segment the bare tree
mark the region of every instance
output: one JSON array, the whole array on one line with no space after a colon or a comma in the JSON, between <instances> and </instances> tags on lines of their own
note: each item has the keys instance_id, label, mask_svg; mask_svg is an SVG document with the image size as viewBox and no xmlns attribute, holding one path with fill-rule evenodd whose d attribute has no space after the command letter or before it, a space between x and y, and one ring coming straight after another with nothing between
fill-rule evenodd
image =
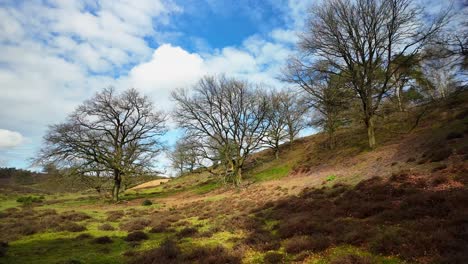
<instances>
[{"instance_id":1,"label":"bare tree","mask_svg":"<svg viewBox=\"0 0 468 264\"><path fill-rule=\"evenodd\" d=\"M165 124L166 116L160 112L154 111L153 106L148 97L140 95L135 89L129 89L119 94L112 88L107 88L82 104L68 117L66 122L50 126L48 131L44 138L44 146L40 151L36 162L46 164L52 162L59 166L71 168L79 174L91 176L96 175L113 178L113 188L112 195L114 199L118 201L122 179L150 169L155 158L163 148L160 138L166 131Z\"/></svg>"},{"instance_id":2,"label":"bare tree","mask_svg":"<svg viewBox=\"0 0 468 264\"><path fill-rule=\"evenodd\" d=\"M416 6L412 0L331 0L313 8L306 32L301 36L300 47L305 56L299 60L306 66L314 58L327 61L331 65L330 72L346 77L351 85L352 89L360 100L361 108L368 135L369 147L374 148L376 144L374 123L375 115L384 97L388 95L392 87L391 80L398 69L392 62L393 58L405 55L410 56L419 52L436 33L440 31L446 20L446 12L429 23L424 15L423 9Z\"/></svg>"},{"instance_id":3,"label":"bare tree","mask_svg":"<svg viewBox=\"0 0 468 264\"><path fill-rule=\"evenodd\" d=\"M291 142L298 136L300 132L307 127L306 116L310 108L307 104L306 98L300 98L301 93L297 93L296 91L288 90L282 93L281 98L282 107L286 117L287 130L289 138L289 142Z\"/></svg>"},{"instance_id":4,"label":"bare tree","mask_svg":"<svg viewBox=\"0 0 468 264\"><path fill-rule=\"evenodd\" d=\"M288 65L284 80L299 85L306 93L304 96L307 106L315 110L316 115L311 122L313 126L320 128L328 134L329 147L333 148L336 143L335 132L345 121L343 113L348 108L353 97L350 93L349 84L341 75L331 73L330 69L331 65L326 61L319 61L306 68L299 60L291 60Z\"/></svg>"},{"instance_id":5,"label":"bare tree","mask_svg":"<svg viewBox=\"0 0 468 264\"><path fill-rule=\"evenodd\" d=\"M259 148L268 129L267 114L268 103L265 95L257 88L248 83L220 76L221 77L203 77L194 88L191 94L186 90L178 90L171 95L177 104L174 117L180 127L184 128L206 148L206 156L213 155L224 168L228 178L232 177L233 182L238 186L241 182L243 169L246 158L255 150Z\"/></svg>"},{"instance_id":6,"label":"bare tree","mask_svg":"<svg viewBox=\"0 0 468 264\"><path fill-rule=\"evenodd\" d=\"M269 96L270 105L268 115L269 128L264 139L264 143L272 149L273 149L276 159L279 159L279 145L289 140L291 143L301 130L305 128L306 124L304 116L308 109L304 103L298 99L297 94L291 91L282 91L278 92L272 92Z\"/></svg>"},{"instance_id":7,"label":"bare tree","mask_svg":"<svg viewBox=\"0 0 468 264\"><path fill-rule=\"evenodd\" d=\"M192 172L196 167L201 165L203 156L203 154L200 150L199 142L194 141L194 139L186 135L177 141L174 149L169 154L169 158L171 162L172 167L178 171L180 176L186 172Z\"/></svg>"}]
</instances>

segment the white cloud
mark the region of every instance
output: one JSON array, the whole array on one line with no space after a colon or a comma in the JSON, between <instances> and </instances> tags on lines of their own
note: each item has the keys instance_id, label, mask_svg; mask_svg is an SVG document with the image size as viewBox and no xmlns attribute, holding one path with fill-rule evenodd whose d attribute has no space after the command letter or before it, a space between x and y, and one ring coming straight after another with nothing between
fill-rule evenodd
<instances>
[{"instance_id":1,"label":"white cloud","mask_svg":"<svg viewBox=\"0 0 468 264\"><path fill-rule=\"evenodd\" d=\"M145 94L151 94L159 107L167 107L170 103L169 99L170 95L170 91L180 87L185 87L191 85L204 74L204 62L200 55L190 53L179 47L175 47L169 44L164 44L157 48L154 52L150 61L135 66L130 72L127 79L123 79L121 85L127 85L142 90Z\"/></svg>"},{"instance_id":2,"label":"white cloud","mask_svg":"<svg viewBox=\"0 0 468 264\"><path fill-rule=\"evenodd\" d=\"M23 136L19 133L17 132L4 129L0 129L0 149L5 148L9 148L17 146L21 144L24 140Z\"/></svg>"}]
</instances>

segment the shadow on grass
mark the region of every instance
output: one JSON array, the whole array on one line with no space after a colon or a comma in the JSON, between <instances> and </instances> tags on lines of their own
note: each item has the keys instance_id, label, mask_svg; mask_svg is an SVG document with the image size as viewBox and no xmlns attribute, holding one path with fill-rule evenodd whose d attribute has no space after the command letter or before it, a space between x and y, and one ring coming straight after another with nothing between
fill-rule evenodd
<instances>
[{"instance_id":1,"label":"shadow on grass","mask_svg":"<svg viewBox=\"0 0 468 264\"><path fill-rule=\"evenodd\" d=\"M306 189L299 196L268 203L255 211L255 216L249 226L251 232L244 242L261 251L277 250L282 246L287 253L301 257L312 252L320 252L337 246L350 245L363 249L376 255L397 256L407 261L445 263L465 263L468 258L468 190L466 186L436 191L432 186L427 186L434 181L402 173L392 176L388 181L377 177L361 182L355 187L336 185L331 188L313 189Z\"/></svg>"}]
</instances>

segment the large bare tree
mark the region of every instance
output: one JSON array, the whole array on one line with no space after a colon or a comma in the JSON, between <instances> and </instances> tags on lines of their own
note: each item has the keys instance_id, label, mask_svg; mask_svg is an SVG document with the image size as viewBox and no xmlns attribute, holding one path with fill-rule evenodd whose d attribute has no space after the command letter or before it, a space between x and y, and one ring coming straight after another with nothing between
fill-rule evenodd
<instances>
[{"instance_id":1,"label":"large bare tree","mask_svg":"<svg viewBox=\"0 0 468 264\"><path fill-rule=\"evenodd\" d=\"M112 177L114 185L112 195L115 200L119 200L119 193L123 177L127 177L147 171L151 169L155 158L163 148L160 138L166 131L165 124L166 116L162 113L154 110L153 104L148 97L140 95L137 90L131 89L118 93L112 88L106 88L76 108L74 112L70 114L65 122L50 126L44 138L44 147L40 150L37 161L46 164L52 162L60 166L71 168L79 173L90 176L95 175Z\"/></svg>"},{"instance_id":2,"label":"large bare tree","mask_svg":"<svg viewBox=\"0 0 468 264\"><path fill-rule=\"evenodd\" d=\"M304 56L299 59L305 68L314 59L327 61L332 67L327 69L332 73L347 77L355 94L360 100L363 120L367 128L369 147L374 148L376 144L374 120L382 100L388 95L392 88L392 79L398 69L397 64L392 64L393 59L404 55L409 58L420 51L436 33L440 31L446 20L446 12L431 20L424 16L424 10L416 6L415 2L411 0L329 0L312 9L307 29L301 37L300 46Z\"/></svg>"},{"instance_id":3,"label":"large bare tree","mask_svg":"<svg viewBox=\"0 0 468 264\"><path fill-rule=\"evenodd\" d=\"M242 176L242 171L247 157L254 151L259 148L268 129L267 114L268 105L267 98L261 90L248 83L234 79L220 76L216 77L204 77L193 88L192 92L185 90L179 90L171 94L176 103L176 109L174 113L174 117L180 127L188 131L192 137L196 138L205 149L204 153L214 155L213 160L224 167L228 177L237 185L241 184Z\"/></svg>"}]
</instances>

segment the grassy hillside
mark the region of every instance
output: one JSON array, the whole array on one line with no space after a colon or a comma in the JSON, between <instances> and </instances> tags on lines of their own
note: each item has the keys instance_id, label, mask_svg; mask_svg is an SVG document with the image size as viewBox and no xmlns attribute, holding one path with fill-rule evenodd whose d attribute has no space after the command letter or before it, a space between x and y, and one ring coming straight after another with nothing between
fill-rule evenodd
<instances>
[{"instance_id":1,"label":"grassy hillside","mask_svg":"<svg viewBox=\"0 0 468 264\"><path fill-rule=\"evenodd\" d=\"M266 151L255 154L248 162L243 187L235 188L223 185L216 177L205 171L185 175L155 187L126 191L119 204L89 193L39 194L2 191L0 204L0 263L450 263L464 263L468 258L468 93L461 93L446 102L426 108L420 120L417 115L408 113L391 117L377 131L379 147L374 151L367 150L365 131L360 128L349 128L339 132L339 146L331 151L324 146L325 135L313 135L282 146L279 159L275 160L272 152ZM407 121L393 124L391 118Z\"/></svg>"}]
</instances>

